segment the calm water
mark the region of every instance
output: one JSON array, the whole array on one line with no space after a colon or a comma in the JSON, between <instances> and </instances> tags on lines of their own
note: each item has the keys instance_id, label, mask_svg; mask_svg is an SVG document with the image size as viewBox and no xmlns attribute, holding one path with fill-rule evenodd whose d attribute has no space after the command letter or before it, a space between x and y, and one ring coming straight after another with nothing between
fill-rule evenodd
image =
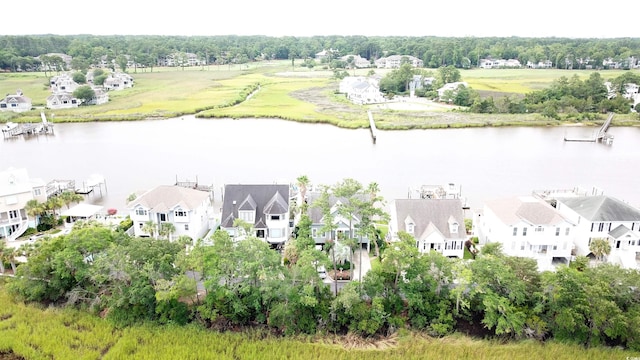
<instances>
[{"instance_id":1,"label":"calm water","mask_svg":"<svg viewBox=\"0 0 640 360\"><path fill-rule=\"evenodd\" d=\"M583 187L589 189L595 186L607 193L640 207L640 192L637 186L640 170L640 128L611 128L608 132L616 137L612 146L595 143L572 143L563 141L564 136L578 137L591 135L595 128L486 128L381 132L374 146L367 130L346 130L327 125L303 124L278 120L201 120L185 116L184 118L157 121L56 124L54 136L0 140L0 170L9 167L26 167L31 175L47 181L54 179L74 179L79 185L95 172L106 178L106 193L88 196L90 202L124 210L127 195L160 185L188 179L220 188L226 183L286 183L304 174L315 184L333 184L349 176L365 183L377 181L386 200L405 197L410 185L459 183L470 207L481 207L486 198L529 194L535 189Z\"/></svg>"}]
</instances>

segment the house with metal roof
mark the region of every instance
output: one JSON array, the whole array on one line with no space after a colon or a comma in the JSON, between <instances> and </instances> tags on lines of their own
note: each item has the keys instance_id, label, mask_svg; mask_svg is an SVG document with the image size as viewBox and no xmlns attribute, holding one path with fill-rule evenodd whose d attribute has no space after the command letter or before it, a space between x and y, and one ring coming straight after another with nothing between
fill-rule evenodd
<instances>
[{"instance_id":1,"label":"house with metal roof","mask_svg":"<svg viewBox=\"0 0 640 360\"><path fill-rule=\"evenodd\" d=\"M638 268L638 260L640 256L640 209L613 197L602 195L582 196L562 198L557 198L556 208L562 214L576 224L576 232L574 239L576 250L576 255L589 256L591 252L589 247L592 240L598 238L606 239L611 244L611 252L607 260L627 268Z\"/></svg>"},{"instance_id":2,"label":"house with metal roof","mask_svg":"<svg viewBox=\"0 0 640 360\"><path fill-rule=\"evenodd\" d=\"M171 234L170 239L182 236L187 236L194 240L202 237L209 231L209 220L213 217L212 192L194 189L173 185L163 185L152 189L139 196L128 204L131 219L134 225L134 233L136 237L143 237L156 236L163 223L171 223L175 228L175 232ZM149 227L145 226L150 221L154 229L153 233L149 233Z\"/></svg>"},{"instance_id":3,"label":"house with metal roof","mask_svg":"<svg viewBox=\"0 0 640 360\"><path fill-rule=\"evenodd\" d=\"M221 222L220 228L224 230L237 239L242 239L245 235L235 220L239 219L252 226L256 234L251 234L275 246L283 245L288 240L291 232L290 216L289 212L290 186L281 184L227 184L224 188Z\"/></svg>"},{"instance_id":4,"label":"house with metal roof","mask_svg":"<svg viewBox=\"0 0 640 360\"><path fill-rule=\"evenodd\" d=\"M390 203L389 237L392 242L399 239L398 232L405 232L413 236L416 240L416 246L420 252L424 253L434 251L441 253L445 256L462 258L464 253L464 243L467 239L464 218L463 204L461 199L396 199Z\"/></svg>"},{"instance_id":5,"label":"house with metal roof","mask_svg":"<svg viewBox=\"0 0 640 360\"><path fill-rule=\"evenodd\" d=\"M542 199L531 196L520 196L486 201L482 210L474 215L474 235L478 237L480 245L495 242L501 243L503 251L506 255L532 258L536 260L540 271L552 270L557 263L563 263L568 264L572 255L573 242L576 231L576 223L570 218L562 214Z\"/></svg>"}]
</instances>

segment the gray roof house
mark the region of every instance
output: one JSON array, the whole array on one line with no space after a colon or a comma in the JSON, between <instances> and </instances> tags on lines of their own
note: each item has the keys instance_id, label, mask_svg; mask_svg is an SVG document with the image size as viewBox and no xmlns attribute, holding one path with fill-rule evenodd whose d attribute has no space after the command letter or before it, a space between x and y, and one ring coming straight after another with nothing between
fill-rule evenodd
<instances>
[{"instance_id":1,"label":"gray roof house","mask_svg":"<svg viewBox=\"0 0 640 360\"><path fill-rule=\"evenodd\" d=\"M357 238L362 246L370 250L370 242L367 236L360 237L357 231L361 218L356 214L350 219L338 213L341 205L346 203L346 199L333 196L329 196L329 204L331 207L331 214L335 229L330 232L320 232L325 225L325 219L321 208L313 205L322 193L317 192L307 193L307 199L309 206L307 211L312 223L311 228L311 235L317 245L323 246L328 240L346 238Z\"/></svg>"},{"instance_id":2,"label":"gray roof house","mask_svg":"<svg viewBox=\"0 0 640 360\"><path fill-rule=\"evenodd\" d=\"M556 206L559 212L573 220L577 225L577 233L574 240L576 247L576 255L587 255L591 254L589 247L592 239L599 238L607 239L611 245L611 253L607 260L627 268L639 268L637 259L640 258L640 209L613 197L602 195L596 196L585 196L558 198Z\"/></svg>"},{"instance_id":3,"label":"gray roof house","mask_svg":"<svg viewBox=\"0 0 640 360\"><path fill-rule=\"evenodd\" d=\"M5 98L0 100L0 111L7 111L20 112L27 111L31 110L32 104L31 99L23 95L22 90L17 90L15 94L7 94Z\"/></svg>"},{"instance_id":4,"label":"gray roof house","mask_svg":"<svg viewBox=\"0 0 640 360\"><path fill-rule=\"evenodd\" d=\"M463 204L461 199L395 199L390 205L389 237L392 242L399 239L398 232L405 232L413 236L416 240L416 246L420 252L428 252L433 250L441 253L445 256L462 258L464 253L464 242L467 238L464 221Z\"/></svg>"},{"instance_id":5,"label":"gray roof house","mask_svg":"<svg viewBox=\"0 0 640 360\"><path fill-rule=\"evenodd\" d=\"M240 219L252 225L257 237L266 241L272 245L283 245L291 234L291 226L289 222L289 210L290 186L275 184L256 184L252 185L238 184L225 185L221 221L221 228L237 239L241 239L245 235L234 223L236 219Z\"/></svg>"}]
</instances>

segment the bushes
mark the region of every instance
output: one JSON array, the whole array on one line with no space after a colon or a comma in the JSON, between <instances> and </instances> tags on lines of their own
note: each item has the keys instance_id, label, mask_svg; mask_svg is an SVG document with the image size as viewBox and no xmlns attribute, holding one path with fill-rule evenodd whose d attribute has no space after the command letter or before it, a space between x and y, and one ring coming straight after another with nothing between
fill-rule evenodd
<instances>
[{"instance_id":1,"label":"bushes","mask_svg":"<svg viewBox=\"0 0 640 360\"><path fill-rule=\"evenodd\" d=\"M129 217L127 217L127 218L120 222L116 230L126 232L129 228L133 226L133 220Z\"/></svg>"}]
</instances>

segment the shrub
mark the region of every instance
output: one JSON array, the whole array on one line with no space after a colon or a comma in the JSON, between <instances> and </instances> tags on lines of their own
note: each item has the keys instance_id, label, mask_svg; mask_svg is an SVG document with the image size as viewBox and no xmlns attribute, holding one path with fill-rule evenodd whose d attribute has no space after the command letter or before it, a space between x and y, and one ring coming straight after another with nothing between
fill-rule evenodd
<instances>
[{"instance_id":1,"label":"shrub","mask_svg":"<svg viewBox=\"0 0 640 360\"><path fill-rule=\"evenodd\" d=\"M123 232L128 230L132 225L133 227L133 222L128 216L127 218L120 222L117 228L117 230L123 231Z\"/></svg>"}]
</instances>

